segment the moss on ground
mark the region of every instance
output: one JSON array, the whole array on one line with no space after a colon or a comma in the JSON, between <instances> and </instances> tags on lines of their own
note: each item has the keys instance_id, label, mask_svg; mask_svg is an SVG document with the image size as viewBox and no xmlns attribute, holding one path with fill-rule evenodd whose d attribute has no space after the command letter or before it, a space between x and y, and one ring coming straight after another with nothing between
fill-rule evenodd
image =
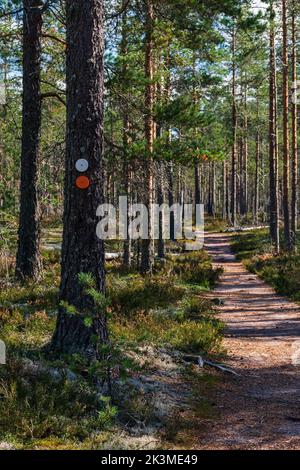
<instances>
[{"instance_id":1,"label":"moss on ground","mask_svg":"<svg viewBox=\"0 0 300 470\"><path fill-rule=\"evenodd\" d=\"M124 424L121 418L123 404L117 402L113 404L95 389L94 382L95 367L76 355L54 360L50 359L45 348L49 342L55 327L60 276L59 251L43 251L44 275L39 283L17 284L13 277L13 264L1 279L0 304L0 337L6 344L8 355L8 364L0 367L0 441L16 448L69 449L122 447L122 443L115 441L115 437L123 434ZM205 297L205 293L213 287L221 271L213 269L211 261L204 251L199 252L169 256L166 263L157 265L153 276L143 277L133 270L129 273L123 270L117 260L107 264L107 280L109 303L109 324L114 350L113 376L126 382L133 373L138 374L139 370L128 356L128 351L138 351L140 347L165 348L170 351L193 352L206 355L219 354L221 347L223 326L216 317L213 305ZM14 262L15 243L2 242L8 255ZM138 417L139 410L152 414L151 408L131 403ZM50 229L52 235L59 233L59 228ZM144 366L143 374L147 374L147 366Z\"/></svg>"}]
</instances>

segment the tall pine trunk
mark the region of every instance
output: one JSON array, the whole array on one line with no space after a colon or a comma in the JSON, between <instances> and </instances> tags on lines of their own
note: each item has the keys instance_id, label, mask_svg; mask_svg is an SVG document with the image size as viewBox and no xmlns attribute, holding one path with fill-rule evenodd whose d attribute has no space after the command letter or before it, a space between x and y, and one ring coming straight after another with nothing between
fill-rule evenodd
<instances>
[{"instance_id":1,"label":"tall pine trunk","mask_svg":"<svg viewBox=\"0 0 300 470\"><path fill-rule=\"evenodd\" d=\"M130 200L131 196L131 166L129 160L128 150L130 142L130 131L129 108L129 100L130 98L127 90L128 86L127 82L128 68L128 64L125 58L128 52L128 36L127 13L127 4L125 0L123 0L123 5L124 11L122 17L122 37L120 50L122 57L122 74L121 81L123 88L122 92L123 98L122 108L123 132L123 191L125 196L127 197L128 205L132 202ZM127 237L124 241L123 250L124 248L123 258L124 266L128 269L131 265L131 258L132 246L131 239L128 228L130 222L128 209L126 216L127 232Z\"/></svg>"},{"instance_id":2,"label":"tall pine trunk","mask_svg":"<svg viewBox=\"0 0 300 470\"><path fill-rule=\"evenodd\" d=\"M282 0L282 54L283 76L283 86L282 91L283 95L282 99L283 103L283 202L284 224L285 248L290 251L291 247L291 231L290 208L290 147L289 124L289 66L288 43L287 5L287 0Z\"/></svg>"},{"instance_id":3,"label":"tall pine trunk","mask_svg":"<svg viewBox=\"0 0 300 470\"><path fill-rule=\"evenodd\" d=\"M148 239L142 241L141 266L141 274L151 273L153 265L153 257L152 224L152 215L151 206L153 202L153 158L152 160L155 127L153 118L154 96L154 86L153 82L154 76L154 59L153 52L154 48L153 35L154 11L152 0L145 0L146 10L145 39L145 76L146 80L145 97L145 138L147 145L147 155L144 164L144 176L143 201L148 210Z\"/></svg>"},{"instance_id":4,"label":"tall pine trunk","mask_svg":"<svg viewBox=\"0 0 300 470\"><path fill-rule=\"evenodd\" d=\"M96 235L97 220L96 215L97 208L103 201L103 174L102 166L103 144L103 70L104 37L103 22L103 0L66 0L67 29L67 120L64 219L60 300L75 307L78 312L88 311L92 318L92 326L87 326L80 315L70 315L64 307L60 308L56 329L52 343L53 349L58 352L68 353L81 352L96 353L95 336L100 344L107 341L107 331L105 314L97 309L92 298L84 293L78 278L80 273L88 273L93 277L97 291L103 293L105 286L104 263L104 243ZM76 180L80 175L75 166L78 159L87 159L89 167L85 175L90 179L90 188L83 190L76 187Z\"/></svg>"},{"instance_id":5,"label":"tall pine trunk","mask_svg":"<svg viewBox=\"0 0 300 470\"><path fill-rule=\"evenodd\" d=\"M261 140L260 133L261 132L257 131L256 140L256 149L255 168L255 172L254 203L254 224L258 226L258 215L259 211L260 195L260 182L259 177L261 150Z\"/></svg>"},{"instance_id":6,"label":"tall pine trunk","mask_svg":"<svg viewBox=\"0 0 300 470\"><path fill-rule=\"evenodd\" d=\"M244 106L243 129L243 136L242 153L241 157L242 161L241 184L242 191L241 204L241 214L246 215L248 211L248 117L247 112L248 114L247 105L247 85L245 85L244 100Z\"/></svg>"},{"instance_id":7,"label":"tall pine trunk","mask_svg":"<svg viewBox=\"0 0 300 470\"><path fill-rule=\"evenodd\" d=\"M274 15L275 17L272 0L270 3L270 45L269 90L269 161L270 169L269 173L270 177L270 234L276 253L279 253L280 249L279 232L279 212L278 189L278 142L277 119L277 91L276 68L275 30L274 23Z\"/></svg>"},{"instance_id":8,"label":"tall pine trunk","mask_svg":"<svg viewBox=\"0 0 300 470\"><path fill-rule=\"evenodd\" d=\"M222 186L222 216L223 220L226 220L227 218L227 171L228 173L227 163L225 160L223 163L223 167Z\"/></svg>"},{"instance_id":9,"label":"tall pine trunk","mask_svg":"<svg viewBox=\"0 0 300 470\"><path fill-rule=\"evenodd\" d=\"M41 124L41 94L40 90L41 82L41 41L42 15L41 2L37 0L24 0L23 19L23 97L22 130L21 175L19 228L18 239L18 246L16 262L16 276L20 279L30 278L35 280L39 277L41 269L40 244L40 222L37 181Z\"/></svg>"},{"instance_id":10,"label":"tall pine trunk","mask_svg":"<svg viewBox=\"0 0 300 470\"><path fill-rule=\"evenodd\" d=\"M231 178L231 222L234 227L237 223L237 114L236 91L237 68L236 65L236 30L235 26L233 30L232 41L232 155Z\"/></svg>"},{"instance_id":11,"label":"tall pine trunk","mask_svg":"<svg viewBox=\"0 0 300 470\"><path fill-rule=\"evenodd\" d=\"M195 161L194 168L194 172L195 194L195 198L194 202L195 206L195 216L196 214L197 208L201 203L201 181L200 166L198 161Z\"/></svg>"},{"instance_id":12,"label":"tall pine trunk","mask_svg":"<svg viewBox=\"0 0 300 470\"><path fill-rule=\"evenodd\" d=\"M293 154L292 169L292 201L291 220L292 242L294 249L296 246L296 235L298 223L298 150L298 111L296 91L297 91L297 36L296 13L296 2L293 0L292 5L292 78L294 90L295 93L292 105L292 150Z\"/></svg>"},{"instance_id":13,"label":"tall pine trunk","mask_svg":"<svg viewBox=\"0 0 300 470\"><path fill-rule=\"evenodd\" d=\"M161 207L165 202L165 162L163 159L159 159L156 165L157 176L156 181L156 190L157 204ZM166 254L166 248L164 228L165 226L165 215L163 211L159 215L159 235L157 243L157 253L159 258L165 258ZM165 99L165 83L163 78L157 83L157 101L162 104L164 103ZM161 139L163 135L163 127L161 121L156 128L156 135L158 139ZM165 58L161 57L159 63L159 67L162 67L164 64L164 59Z\"/></svg>"}]
</instances>

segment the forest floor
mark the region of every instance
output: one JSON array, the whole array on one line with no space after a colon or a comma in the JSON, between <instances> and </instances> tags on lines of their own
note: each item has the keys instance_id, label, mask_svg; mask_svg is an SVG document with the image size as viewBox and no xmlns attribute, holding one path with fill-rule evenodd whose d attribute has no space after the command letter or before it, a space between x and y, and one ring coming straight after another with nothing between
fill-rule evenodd
<instances>
[{"instance_id":1,"label":"forest floor","mask_svg":"<svg viewBox=\"0 0 300 470\"><path fill-rule=\"evenodd\" d=\"M215 416L210 401L211 390L218 384L220 374L210 367L202 367L186 360L186 355L201 355L212 360L219 360L222 355L223 324L216 318L215 304L207 297L218 281L221 271L213 268L210 257L203 251L185 253L179 244L170 245L167 259L162 263L157 259L153 276L141 276L134 266L129 272L122 268L121 260L113 257L106 262L106 282L109 305L107 312L111 343L108 350L113 392L112 399L108 398L109 392L103 378L107 376L107 363L92 362L78 354L57 357L50 354L47 347L53 334L59 300L61 227L54 225L44 227L42 241L43 272L39 282L18 283L14 277L17 225L13 218L0 213L4 220L0 232L0 338L6 345L6 364L0 366L0 449L60 450L105 449L181 449L190 448L200 422ZM119 243L112 243L106 247L111 254L120 253Z\"/></svg>"},{"instance_id":2,"label":"forest floor","mask_svg":"<svg viewBox=\"0 0 300 470\"><path fill-rule=\"evenodd\" d=\"M215 265L224 267L224 276L213 294L220 299L219 317L227 325L224 343L227 353L226 364L239 374L238 376L228 374L223 377L214 392L214 404L218 417L201 423L200 433L197 437L194 447L198 449L300 449L300 307L277 293L256 275L248 272L231 251L232 235L212 233L206 236L206 249L213 258Z\"/></svg>"}]
</instances>

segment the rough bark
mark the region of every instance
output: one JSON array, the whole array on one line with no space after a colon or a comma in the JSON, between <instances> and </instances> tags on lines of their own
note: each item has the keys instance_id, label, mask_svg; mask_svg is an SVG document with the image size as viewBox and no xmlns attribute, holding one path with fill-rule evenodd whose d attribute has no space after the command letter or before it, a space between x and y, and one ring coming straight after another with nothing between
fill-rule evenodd
<instances>
[{"instance_id":1,"label":"rough bark","mask_svg":"<svg viewBox=\"0 0 300 470\"><path fill-rule=\"evenodd\" d=\"M244 100L244 105L243 128L243 139L241 160L242 164L241 179L241 204L240 211L242 215L246 215L248 211L248 127L247 94L247 85L245 85Z\"/></svg>"},{"instance_id":2,"label":"rough bark","mask_svg":"<svg viewBox=\"0 0 300 470\"><path fill-rule=\"evenodd\" d=\"M196 161L194 165L194 169L195 187L195 202L194 200L195 206L195 210L201 203L201 182L200 177L201 179L199 162Z\"/></svg>"},{"instance_id":3,"label":"rough bark","mask_svg":"<svg viewBox=\"0 0 300 470\"><path fill-rule=\"evenodd\" d=\"M232 156L231 179L231 222L234 227L237 223L237 114L236 91L236 78L237 73L236 60L236 29L235 26L233 30L232 43Z\"/></svg>"},{"instance_id":4,"label":"rough bark","mask_svg":"<svg viewBox=\"0 0 300 470\"><path fill-rule=\"evenodd\" d=\"M223 168L222 187L222 216L223 220L226 220L227 218L227 164L225 160L223 163Z\"/></svg>"},{"instance_id":5,"label":"rough bark","mask_svg":"<svg viewBox=\"0 0 300 470\"><path fill-rule=\"evenodd\" d=\"M298 155L298 109L296 92L297 90L297 35L296 12L296 2L293 0L292 5L292 78L294 91L295 93L292 105L292 152L293 156L292 165L292 198L291 221L292 244L295 249L296 243L296 234L298 226Z\"/></svg>"},{"instance_id":6,"label":"rough bark","mask_svg":"<svg viewBox=\"0 0 300 470\"><path fill-rule=\"evenodd\" d=\"M128 104L130 98L127 91L127 86L128 64L125 59L128 52L128 34L126 0L123 0L123 4L122 7L124 10L122 17L122 38L120 50L123 59L121 83L122 83L123 89L122 95L124 96L124 102L122 103L123 135L123 191L128 201L128 205L130 204L131 192L131 167L128 154L128 149L130 142L130 125ZM124 241L123 250L124 248L123 257L124 266L128 269L131 265L131 259L132 245L131 238L127 229L127 239ZM127 211L127 227L129 227L130 220L129 219L129 214Z\"/></svg>"},{"instance_id":7,"label":"rough bark","mask_svg":"<svg viewBox=\"0 0 300 470\"><path fill-rule=\"evenodd\" d=\"M254 224L258 226L259 201L260 202L260 185L259 177L261 150L261 139L259 131L257 132L256 141L256 148L255 169L255 182L254 203Z\"/></svg>"},{"instance_id":8,"label":"rough bark","mask_svg":"<svg viewBox=\"0 0 300 470\"><path fill-rule=\"evenodd\" d=\"M102 157L103 153L103 63L104 43L103 20L103 0L66 0L67 26L67 120L64 219L60 300L76 307L78 312L88 311L93 317L92 327L87 327L80 315L70 315L61 307L59 313L56 330L51 345L56 352L71 353L78 351L95 354L95 335L101 344L107 341L107 331L105 314L96 310L93 299L83 293L83 288L78 279L79 273L88 273L92 275L98 291L104 292L105 285L104 264L104 243L96 235L97 218L96 214L97 208L103 201ZM81 158L86 158L90 164L87 174L90 180L90 187L85 190L78 189L75 184L78 174L74 164Z\"/></svg>"},{"instance_id":9,"label":"rough bark","mask_svg":"<svg viewBox=\"0 0 300 470\"><path fill-rule=\"evenodd\" d=\"M289 66L288 43L287 7L287 0L282 0L282 54L283 76L282 100L283 102L283 202L284 224L285 248L289 251L291 248L291 231L290 208L290 147L289 124Z\"/></svg>"},{"instance_id":10,"label":"rough bark","mask_svg":"<svg viewBox=\"0 0 300 470\"><path fill-rule=\"evenodd\" d=\"M146 80L145 95L145 139L147 143L147 155L144 164L144 193L143 195L144 203L148 209L148 239L142 241L141 264L141 273L146 274L152 272L153 262L152 222L151 211L150 209L153 202L153 161L152 157L154 138L154 131L155 129L153 117L154 97L154 87L153 83L154 75L154 61L153 52L154 46L153 33L154 11L152 0L145 0L146 12L145 35L145 76Z\"/></svg>"},{"instance_id":11,"label":"rough bark","mask_svg":"<svg viewBox=\"0 0 300 470\"><path fill-rule=\"evenodd\" d=\"M270 235L276 252L279 253L280 249L279 234L279 212L278 189L278 141L277 118L277 91L276 68L275 38L273 1L270 4L270 42L269 93L269 160L270 196L270 202L269 206L270 210Z\"/></svg>"},{"instance_id":12,"label":"rough bark","mask_svg":"<svg viewBox=\"0 0 300 470\"><path fill-rule=\"evenodd\" d=\"M37 185L41 120L41 77L41 41L42 15L41 2L37 0L24 0L23 21L23 96L22 129L21 174L20 197L20 208L18 242L18 247L16 261L16 276L20 279L30 278L35 279L39 277L41 269L40 244L40 222Z\"/></svg>"}]
</instances>

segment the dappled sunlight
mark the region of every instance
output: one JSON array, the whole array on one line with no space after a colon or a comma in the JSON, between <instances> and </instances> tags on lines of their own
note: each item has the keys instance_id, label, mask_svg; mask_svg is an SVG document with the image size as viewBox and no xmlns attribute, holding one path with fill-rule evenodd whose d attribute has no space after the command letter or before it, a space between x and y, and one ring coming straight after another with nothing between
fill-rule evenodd
<instances>
[{"instance_id":1,"label":"dappled sunlight","mask_svg":"<svg viewBox=\"0 0 300 470\"><path fill-rule=\"evenodd\" d=\"M217 433L212 444L211 435L211 423L207 421L205 430L198 442L200 448L231 449L268 449L299 448L300 440L300 307L287 299L280 296L271 288L256 276L246 271L242 264L237 262L231 251L230 238L220 234L208 234L206 238L206 247L217 265L221 263L224 269L222 280L212 295L216 296L220 299L219 318L226 323L225 339L224 343L227 353L226 362L239 376L229 375L223 378L221 388L216 390L214 398L218 412Z\"/></svg>"}]
</instances>

